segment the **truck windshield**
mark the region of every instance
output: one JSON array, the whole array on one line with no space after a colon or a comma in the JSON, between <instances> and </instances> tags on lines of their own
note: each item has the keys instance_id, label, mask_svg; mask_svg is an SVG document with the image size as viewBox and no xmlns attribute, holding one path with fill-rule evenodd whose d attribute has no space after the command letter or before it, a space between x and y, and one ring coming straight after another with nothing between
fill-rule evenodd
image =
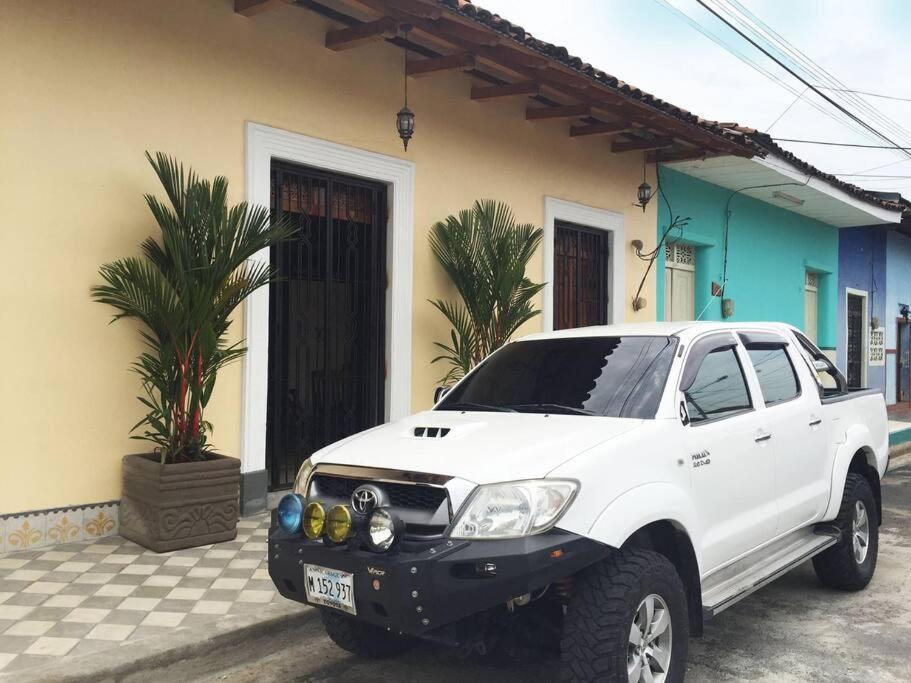
<instances>
[{"instance_id":1,"label":"truck windshield","mask_svg":"<svg viewBox=\"0 0 911 683\"><path fill-rule=\"evenodd\" d=\"M654 418L677 345L677 338L661 336L624 336L620 337L570 337L513 342L490 356L471 374L449 392L435 410L466 410L508 412L524 412L642 418Z\"/></svg>"}]
</instances>

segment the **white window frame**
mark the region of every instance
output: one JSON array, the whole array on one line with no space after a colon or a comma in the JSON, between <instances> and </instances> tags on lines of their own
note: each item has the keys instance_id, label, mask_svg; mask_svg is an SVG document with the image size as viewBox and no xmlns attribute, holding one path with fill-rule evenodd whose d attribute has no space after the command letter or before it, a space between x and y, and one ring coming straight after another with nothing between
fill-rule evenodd
<instances>
[{"instance_id":1,"label":"white window frame","mask_svg":"<svg viewBox=\"0 0 911 683\"><path fill-rule=\"evenodd\" d=\"M245 126L246 148L245 170L246 200L252 204L270 206L270 166L273 160L286 161L384 183L388 187L387 266L390 282L386 292L386 353L385 408L387 421L406 417L411 411L412 285L415 166L412 162L248 121ZM269 329L269 290L264 286L249 296L244 305L244 327L248 351L244 360L241 455L243 473L265 470ZM265 249L255 255L252 261L270 263L269 249Z\"/></svg>"},{"instance_id":2,"label":"white window frame","mask_svg":"<svg viewBox=\"0 0 911 683\"><path fill-rule=\"evenodd\" d=\"M625 242L624 216L620 213L593 207L545 195L544 202L543 250L544 258L544 281L542 314L544 331L552 331L554 314L553 287L555 248L555 221L564 221L589 228L607 231L609 255L608 302L607 321L611 324L624 322L626 304L625 285L625 259L621 253Z\"/></svg>"},{"instance_id":3,"label":"white window frame","mask_svg":"<svg viewBox=\"0 0 911 683\"><path fill-rule=\"evenodd\" d=\"M861 385L866 387L868 382L869 348L869 292L848 287L845 287L845 294L844 328L845 334L845 373L847 372L848 332L848 295L860 296L863 300L862 317L862 346L861 369Z\"/></svg>"}]
</instances>

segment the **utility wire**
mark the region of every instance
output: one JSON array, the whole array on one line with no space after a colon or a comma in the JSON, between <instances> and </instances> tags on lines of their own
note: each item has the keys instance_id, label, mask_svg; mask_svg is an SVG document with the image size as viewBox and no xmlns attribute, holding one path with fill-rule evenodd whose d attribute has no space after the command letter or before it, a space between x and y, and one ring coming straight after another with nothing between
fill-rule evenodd
<instances>
[{"instance_id":1,"label":"utility wire","mask_svg":"<svg viewBox=\"0 0 911 683\"><path fill-rule=\"evenodd\" d=\"M911 102L911 98L900 97L870 92L869 91L857 90L846 88L839 88L829 87L817 84L817 87L821 89L857 94L884 99L906 102Z\"/></svg>"},{"instance_id":2,"label":"utility wire","mask_svg":"<svg viewBox=\"0 0 911 683\"><path fill-rule=\"evenodd\" d=\"M852 105L869 116L878 124L894 135L911 138L911 132L872 106L865 100L857 96L843 83L813 60L798 48L736 0L713 0L718 7L778 53L783 58L804 71L810 79L822 81L827 84L832 91L838 91L843 103ZM736 7L736 11L725 8L723 3Z\"/></svg>"},{"instance_id":3,"label":"utility wire","mask_svg":"<svg viewBox=\"0 0 911 683\"><path fill-rule=\"evenodd\" d=\"M829 141L810 140L804 139L780 138L774 137L773 140L778 141L809 144L832 146L848 147L874 149L885 149L900 150L906 152L911 151L911 147L903 147L895 145L871 145L855 143L849 143Z\"/></svg>"},{"instance_id":4,"label":"utility wire","mask_svg":"<svg viewBox=\"0 0 911 683\"><path fill-rule=\"evenodd\" d=\"M805 88L781 113L766 129L765 132L768 133L790 110L798 101L802 99L808 88Z\"/></svg>"},{"instance_id":5,"label":"utility wire","mask_svg":"<svg viewBox=\"0 0 911 683\"><path fill-rule=\"evenodd\" d=\"M872 133L892 146L891 148L901 149L911 158L911 152L901 146L889 137L863 120L817 88L792 68L779 59L736 26L703 0L696 0L699 4L761 52L780 66L819 96L844 114L861 125Z\"/></svg>"},{"instance_id":6,"label":"utility wire","mask_svg":"<svg viewBox=\"0 0 911 683\"><path fill-rule=\"evenodd\" d=\"M793 95L797 96L801 93L795 88L735 49L715 34L708 30L687 14L665 0L653 0L661 7L682 19L694 29L715 43L727 52ZM850 121L835 115L832 111L809 99L804 99L803 101L838 124L846 127L860 136L873 140L877 139L866 130L857 126Z\"/></svg>"}]
</instances>

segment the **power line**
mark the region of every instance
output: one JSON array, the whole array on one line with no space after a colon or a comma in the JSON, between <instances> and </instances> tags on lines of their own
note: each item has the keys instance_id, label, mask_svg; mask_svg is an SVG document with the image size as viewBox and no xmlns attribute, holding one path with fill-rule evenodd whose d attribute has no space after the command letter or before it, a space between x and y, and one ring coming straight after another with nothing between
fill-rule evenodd
<instances>
[{"instance_id":1,"label":"power line","mask_svg":"<svg viewBox=\"0 0 911 683\"><path fill-rule=\"evenodd\" d=\"M903 148L890 138L851 112L843 106L821 91L790 67L771 53L710 6L703 0L697 0L698 4L710 12L717 18L769 58L810 89L844 114L858 123L881 139L889 143L893 149L902 149L910 158L911 156L907 148Z\"/></svg>"},{"instance_id":2,"label":"power line","mask_svg":"<svg viewBox=\"0 0 911 683\"><path fill-rule=\"evenodd\" d=\"M772 140L787 142L833 146L861 148L876 149L888 149L899 150L907 152L911 149L911 147L904 147L896 145L871 145L855 143L849 143L826 141L785 138L778 138L776 137Z\"/></svg>"},{"instance_id":3,"label":"power line","mask_svg":"<svg viewBox=\"0 0 911 683\"><path fill-rule=\"evenodd\" d=\"M822 67L758 17L737 0L712 0L717 6L760 40L777 52L784 59L804 71L811 80L823 81L834 91L838 92L843 103L848 104L865 113L889 133L906 139L911 138L911 132L872 106L865 100L853 94L851 89ZM725 8L724 4L736 6L737 12Z\"/></svg>"},{"instance_id":4,"label":"power line","mask_svg":"<svg viewBox=\"0 0 911 683\"><path fill-rule=\"evenodd\" d=\"M911 102L911 98L900 97L896 96L875 93L867 91L844 88L839 88L829 87L821 85L817 85L818 88L828 90L858 94L873 97L897 101Z\"/></svg>"},{"instance_id":5,"label":"power line","mask_svg":"<svg viewBox=\"0 0 911 683\"><path fill-rule=\"evenodd\" d=\"M711 40L727 52L793 95L798 96L801 92L735 49L680 9L671 4L666 0L654 0L659 6L681 18L693 28L703 35ZM866 130L858 127L849 121L837 116L826 108L811 100L805 99L803 101L838 124L846 127L862 137L870 139L876 139Z\"/></svg>"},{"instance_id":6,"label":"power line","mask_svg":"<svg viewBox=\"0 0 911 683\"><path fill-rule=\"evenodd\" d=\"M803 96L807 91L806 87L781 113L766 129L765 132L768 133L787 113L797 102L803 98Z\"/></svg>"}]
</instances>

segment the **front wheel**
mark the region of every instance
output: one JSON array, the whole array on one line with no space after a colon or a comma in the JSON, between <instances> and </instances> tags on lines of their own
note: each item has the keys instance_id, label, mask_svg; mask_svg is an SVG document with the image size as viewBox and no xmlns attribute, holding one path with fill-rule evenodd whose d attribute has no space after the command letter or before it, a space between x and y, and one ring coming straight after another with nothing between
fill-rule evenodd
<instances>
[{"instance_id":1,"label":"front wheel","mask_svg":"<svg viewBox=\"0 0 911 683\"><path fill-rule=\"evenodd\" d=\"M857 591L866 587L874 574L878 551L878 532L879 526L875 499L869 483L863 476L852 473L847 476L841 507L835 522L841 533L841 539L838 543L813 558L813 565L819 579L827 586L842 590Z\"/></svg>"},{"instance_id":2,"label":"front wheel","mask_svg":"<svg viewBox=\"0 0 911 683\"><path fill-rule=\"evenodd\" d=\"M565 618L561 647L562 673L564 681L607 681L671 683L684 680L689 634L687 602L684 586L674 566L662 555L651 551L632 550L619 552L579 574L573 584L573 591Z\"/></svg>"}]
</instances>

